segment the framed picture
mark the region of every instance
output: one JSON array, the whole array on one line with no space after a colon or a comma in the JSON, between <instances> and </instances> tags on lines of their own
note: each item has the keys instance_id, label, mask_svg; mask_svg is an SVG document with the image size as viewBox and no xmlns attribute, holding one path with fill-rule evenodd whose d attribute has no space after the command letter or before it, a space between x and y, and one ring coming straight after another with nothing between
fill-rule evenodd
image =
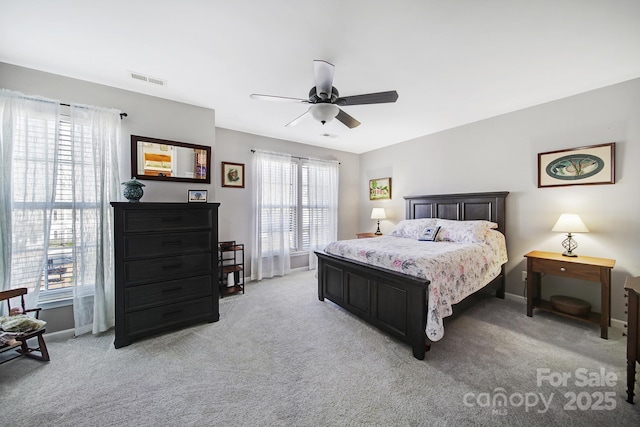
<instances>
[{"instance_id":1,"label":"framed picture","mask_svg":"<svg viewBox=\"0 0 640 427\"><path fill-rule=\"evenodd\" d=\"M538 188L545 187L555 187L573 185L615 184L615 143L604 144L547 152L538 154Z\"/></svg>"},{"instance_id":2,"label":"framed picture","mask_svg":"<svg viewBox=\"0 0 640 427\"><path fill-rule=\"evenodd\" d=\"M244 164L226 162L222 162L222 187L228 187L245 188L245 181Z\"/></svg>"},{"instance_id":3,"label":"framed picture","mask_svg":"<svg viewBox=\"0 0 640 427\"><path fill-rule=\"evenodd\" d=\"M206 203L207 201L207 190L188 190L188 202L202 202Z\"/></svg>"},{"instance_id":4,"label":"framed picture","mask_svg":"<svg viewBox=\"0 0 640 427\"><path fill-rule=\"evenodd\" d=\"M392 195L391 178L389 177L387 178L383 178L373 179L369 181L369 196L370 200L391 199Z\"/></svg>"}]
</instances>

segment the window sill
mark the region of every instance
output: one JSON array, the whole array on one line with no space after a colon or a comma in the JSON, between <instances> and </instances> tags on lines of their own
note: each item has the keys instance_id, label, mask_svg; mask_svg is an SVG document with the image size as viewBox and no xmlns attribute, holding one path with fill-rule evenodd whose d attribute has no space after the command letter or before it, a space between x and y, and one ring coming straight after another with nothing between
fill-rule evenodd
<instances>
[{"instance_id":1,"label":"window sill","mask_svg":"<svg viewBox=\"0 0 640 427\"><path fill-rule=\"evenodd\" d=\"M45 310L69 306L73 305L73 297L63 297L65 298L54 299L43 301L38 303L38 308Z\"/></svg>"},{"instance_id":2,"label":"window sill","mask_svg":"<svg viewBox=\"0 0 640 427\"><path fill-rule=\"evenodd\" d=\"M308 256L309 252L310 251L297 251L293 252L290 252L290 256L293 257L304 256Z\"/></svg>"}]
</instances>

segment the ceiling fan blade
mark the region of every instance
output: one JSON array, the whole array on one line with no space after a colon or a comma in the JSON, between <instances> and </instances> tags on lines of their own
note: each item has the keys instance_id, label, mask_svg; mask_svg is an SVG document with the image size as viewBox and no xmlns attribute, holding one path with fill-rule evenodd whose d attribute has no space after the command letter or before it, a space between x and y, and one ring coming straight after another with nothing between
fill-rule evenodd
<instances>
[{"instance_id":1,"label":"ceiling fan blade","mask_svg":"<svg viewBox=\"0 0 640 427\"><path fill-rule=\"evenodd\" d=\"M306 116L310 114L310 109L295 119L285 125L285 127L291 127L296 125L300 123Z\"/></svg>"},{"instance_id":2,"label":"ceiling fan blade","mask_svg":"<svg viewBox=\"0 0 640 427\"><path fill-rule=\"evenodd\" d=\"M249 98L256 100L272 101L283 102L292 102L305 103L309 103L309 101L305 99L286 97L268 95L256 94L251 94Z\"/></svg>"},{"instance_id":3,"label":"ceiling fan blade","mask_svg":"<svg viewBox=\"0 0 640 427\"><path fill-rule=\"evenodd\" d=\"M338 98L334 103L341 106L352 105L375 104L382 103L390 103L395 102L398 98L398 94L396 90L390 91L374 93L359 95L343 97Z\"/></svg>"},{"instance_id":4,"label":"ceiling fan blade","mask_svg":"<svg viewBox=\"0 0 640 427\"><path fill-rule=\"evenodd\" d=\"M348 127L352 129L360 125L361 123L357 120L342 110L340 109L336 117L337 121L338 120Z\"/></svg>"},{"instance_id":5,"label":"ceiling fan blade","mask_svg":"<svg viewBox=\"0 0 640 427\"><path fill-rule=\"evenodd\" d=\"M320 99L325 100L330 99L332 91L334 72L334 65L322 60L314 60L314 71L317 95Z\"/></svg>"}]
</instances>

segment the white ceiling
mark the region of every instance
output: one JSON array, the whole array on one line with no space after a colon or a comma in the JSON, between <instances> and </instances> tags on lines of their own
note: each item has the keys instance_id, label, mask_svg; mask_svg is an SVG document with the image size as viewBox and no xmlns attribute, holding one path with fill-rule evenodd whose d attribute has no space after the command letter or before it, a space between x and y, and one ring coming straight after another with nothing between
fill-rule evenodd
<instances>
[{"instance_id":1,"label":"white ceiling","mask_svg":"<svg viewBox=\"0 0 640 427\"><path fill-rule=\"evenodd\" d=\"M0 0L0 61L214 109L218 127L359 153L586 91L640 77L640 0L222 0L118 0L100 1ZM307 105L250 100L250 93L305 98L313 85L313 59L322 59L335 64L334 84L342 97L397 89L399 96L397 103L342 107L363 124L351 130L335 120L323 126L310 118L292 129L283 126L307 110ZM168 81L166 88L132 79L129 70Z\"/></svg>"}]
</instances>

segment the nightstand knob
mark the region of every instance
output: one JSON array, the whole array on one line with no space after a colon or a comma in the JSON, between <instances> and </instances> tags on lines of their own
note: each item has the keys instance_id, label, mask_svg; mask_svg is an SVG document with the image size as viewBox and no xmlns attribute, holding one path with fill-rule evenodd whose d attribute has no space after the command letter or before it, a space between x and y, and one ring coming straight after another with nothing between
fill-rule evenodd
<instances>
[{"instance_id":1,"label":"nightstand knob","mask_svg":"<svg viewBox=\"0 0 640 427\"><path fill-rule=\"evenodd\" d=\"M560 271L561 271L565 272L566 270L566 268L562 267L561 266Z\"/></svg>"}]
</instances>

